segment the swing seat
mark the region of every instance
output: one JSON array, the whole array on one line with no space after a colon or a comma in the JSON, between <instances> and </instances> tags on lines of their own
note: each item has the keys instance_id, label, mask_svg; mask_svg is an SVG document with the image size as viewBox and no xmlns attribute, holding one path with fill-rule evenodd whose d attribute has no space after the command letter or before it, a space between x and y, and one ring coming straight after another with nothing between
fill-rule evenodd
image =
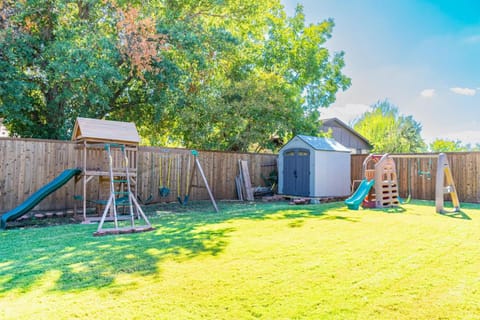
<instances>
[{"instance_id":1,"label":"swing seat","mask_svg":"<svg viewBox=\"0 0 480 320\"><path fill-rule=\"evenodd\" d=\"M398 197L398 199L401 205L402 204L406 204L410 203L411 199L411 195L409 194L406 200L402 199L404 198Z\"/></svg>"},{"instance_id":2,"label":"swing seat","mask_svg":"<svg viewBox=\"0 0 480 320\"><path fill-rule=\"evenodd\" d=\"M170 193L170 189L166 187L163 187L159 188L159 195L163 197L167 197Z\"/></svg>"}]
</instances>

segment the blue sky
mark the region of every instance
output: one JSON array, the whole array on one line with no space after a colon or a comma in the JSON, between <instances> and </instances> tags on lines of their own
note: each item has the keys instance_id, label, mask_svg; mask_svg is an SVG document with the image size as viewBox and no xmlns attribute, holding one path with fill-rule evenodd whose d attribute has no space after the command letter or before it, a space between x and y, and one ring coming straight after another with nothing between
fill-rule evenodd
<instances>
[{"instance_id":1,"label":"blue sky","mask_svg":"<svg viewBox=\"0 0 480 320\"><path fill-rule=\"evenodd\" d=\"M322 117L337 117L348 123L364 112L377 101L387 99L399 108L400 112L405 115L412 115L414 119L422 124L422 136L428 143L438 138L460 141L473 144L480 142L480 1L472 0L400 0L281 0L289 15L293 14L295 6L299 3L303 4L307 23L316 23L332 17L335 23L332 37L326 45L332 51L344 51L346 66L343 72L352 79L352 86L346 91L337 94L337 101L322 113Z\"/></svg>"}]
</instances>

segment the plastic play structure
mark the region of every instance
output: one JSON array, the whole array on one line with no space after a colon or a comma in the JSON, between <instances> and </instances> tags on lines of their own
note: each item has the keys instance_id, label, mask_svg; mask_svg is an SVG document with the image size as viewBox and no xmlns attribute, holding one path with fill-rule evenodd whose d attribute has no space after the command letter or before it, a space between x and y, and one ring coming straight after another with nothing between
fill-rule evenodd
<instances>
[{"instance_id":1,"label":"plastic play structure","mask_svg":"<svg viewBox=\"0 0 480 320\"><path fill-rule=\"evenodd\" d=\"M378 155L371 154L363 161L362 172L363 180L352 196L345 200L345 203L349 209L358 210L361 203L364 208L382 208L398 206L399 204L398 191L398 184L395 163L393 159L388 154Z\"/></svg>"},{"instance_id":2,"label":"plastic play structure","mask_svg":"<svg viewBox=\"0 0 480 320\"><path fill-rule=\"evenodd\" d=\"M350 210L358 210L361 204L365 208L379 208L394 207L399 205L400 201L398 193L398 182L396 168L394 158L398 158L417 159L422 158L437 159L437 166L435 192L436 213L446 213L444 202L444 198L445 194L449 194L452 201L454 213L460 211L460 204L452 174L447 157L443 152L437 155L388 155L390 154L378 155L371 154L363 161L362 172L363 179L355 192L344 202ZM430 179L430 171L419 171L419 175L425 176ZM411 191L411 185L408 186L409 198ZM431 169L431 161L429 165Z\"/></svg>"},{"instance_id":3,"label":"plastic play structure","mask_svg":"<svg viewBox=\"0 0 480 320\"><path fill-rule=\"evenodd\" d=\"M360 205L361 205L364 200L368 195L375 181L373 179L371 180L363 179L360 184L356 191L354 192L352 196L345 200L345 204L347 205L349 209L354 210L358 210Z\"/></svg>"},{"instance_id":4,"label":"plastic play structure","mask_svg":"<svg viewBox=\"0 0 480 320\"><path fill-rule=\"evenodd\" d=\"M8 221L13 221L27 213L31 210L40 202L49 195L64 185L74 177L80 174L82 170L76 169L67 169L47 184L34 193L29 197L21 204L15 208L7 212L1 216L1 228L6 229Z\"/></svg>"},{"instance_id":5,"label":"plastic play structure","mask_svg":"<svg viewBox=\"0 0 480 320\"><path fill-rule=\"evenodd\" d=\"M447 212L444 207L444 195L449 194L451 198L453 206L453 212L460 212L460 204L453 177L448 161L446 154L440 153L438 159L437 167L436 184L436 211L439 213L443 213Z\"/></svg>"}]
</instances>

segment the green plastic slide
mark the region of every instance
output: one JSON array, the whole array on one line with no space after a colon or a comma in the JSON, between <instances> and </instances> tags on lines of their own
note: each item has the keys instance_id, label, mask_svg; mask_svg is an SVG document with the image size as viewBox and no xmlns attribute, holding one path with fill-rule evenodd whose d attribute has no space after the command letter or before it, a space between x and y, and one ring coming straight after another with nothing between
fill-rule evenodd
<instances>
[{"instance_id":1,"label":"green plastic slide","mask_svg":"<svg viewBox=\"0 0 480 320\"><path fill-rule=\"evenodd\" d=\"M31 210L41 201L46 197L59 188L65 184L73 177L81 173L81 169L68 169L64 171L50 182L42 187L28 198L21 204L15 208L7 212L1 216L1 222L0 227L5 230L7 226L7 221L12 221L27 213Z\"/></svg>"},{"instance_id":2,"label":"green plastic slide","mask_svg":"<svg viewBox=\"0 0 480 320\"><path fill-rule=\"evenodd\" d=\"M374 180L367 181L366 179L363 179L356 191L352 194L352 196L346 199L345 203L350 210L358 210L360 205L368 194L370 190L374 183Z\"/></svg>"}]
</instances>

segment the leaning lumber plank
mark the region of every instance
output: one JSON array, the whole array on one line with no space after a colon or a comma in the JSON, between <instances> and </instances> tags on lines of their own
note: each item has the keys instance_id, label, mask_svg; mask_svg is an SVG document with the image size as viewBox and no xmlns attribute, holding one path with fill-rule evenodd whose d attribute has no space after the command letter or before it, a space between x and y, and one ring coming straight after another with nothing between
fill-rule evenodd
<instances>
[{"instance_id":1,"label":"leaning lumber plank","mask_svg":"<svg viewBox=\"0 0 480 320\"><path fill-rule=\"evenodd\" d=\"M238 200L243 201L242 186L240 176L236 176L235 178L235 182L236 186Z\"/></svg>"},{"instance_id":2,"label":"leaning lumber plank","mask_svg":"<svg viewBox=\"0 0 480 320\"><path fill-rule=\"evenodd\" d=\"M240 160L242 176L245 188L246 194L246 200L249 201L254 201L253 189L252 188L251 183L248 166L248 161L244 160Z\"/></svg>"}]
</instances>

